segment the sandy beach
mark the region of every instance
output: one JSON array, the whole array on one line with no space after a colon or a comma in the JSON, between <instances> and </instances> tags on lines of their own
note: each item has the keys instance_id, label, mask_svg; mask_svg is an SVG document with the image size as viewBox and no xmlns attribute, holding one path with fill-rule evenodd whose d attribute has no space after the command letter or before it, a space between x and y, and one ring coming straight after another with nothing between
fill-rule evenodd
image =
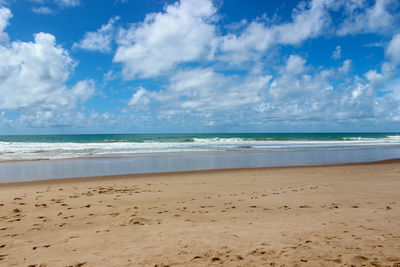
<instances>
[{"instance_id":1,"label":"sandy beach","mask_svg":"<svg viewBox=\"0 0 400 267\"><path fill-rule=\"evenodd\" d=\"M7 266L252 266L400 266L400 160L390 160L382 162L331 166L287 167L135 175L42 181L0 185L0 266Z\"/></svg>"}]
</instances>

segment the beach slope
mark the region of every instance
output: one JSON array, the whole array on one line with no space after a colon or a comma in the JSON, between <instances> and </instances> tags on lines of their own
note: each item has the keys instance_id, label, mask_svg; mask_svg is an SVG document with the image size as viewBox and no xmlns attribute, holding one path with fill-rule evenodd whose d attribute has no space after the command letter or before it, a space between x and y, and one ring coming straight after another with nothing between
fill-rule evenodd
<instances>
[{"instance_id":1,"label":"beach slope","mask_svg":"<svg viewBox=\"0 0 400 267\"><path fill-rule=\"evenodd\" d=\"M80 179L68 179L0 185L0 266L208 266L212 265L227 266L324 266L349 265L400 266L400 159L373 163L327 166L293 167L207 171L103 177Z\"/></svg>"}]
</instances>

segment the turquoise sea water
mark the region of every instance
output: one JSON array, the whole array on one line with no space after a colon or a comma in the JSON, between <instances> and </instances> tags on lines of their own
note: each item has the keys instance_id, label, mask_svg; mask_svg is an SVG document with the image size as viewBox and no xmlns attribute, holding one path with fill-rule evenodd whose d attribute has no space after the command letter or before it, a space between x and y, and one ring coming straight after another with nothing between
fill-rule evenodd
<instances>
[{"instance_id":1,"label":"turquoise sea water","mask_svg":"<svg viewBox=\"0 0 400 267\"><path fill-rule=\"evenodd\" d=\"M66 135L0 135L0 142L22 142L67 143L100 143L123 142L195 142L196 140L229 139L241 139L249 141L276 140L303 140L336 141L347 141L365 139L382 139L397 135L400 139L400 133L203 133L201 134L88 134Z\"/></svg>"},{"instance_id":2,"label":"turquoise sea water","mask_svg":"<svg viewBox=\"0 0 400 267\"><path fill-rule=\"evenodd\" d=\"M55 159L77 158L81 157L128 156L151 154L186 152L238 152L243 151L250 152L259 151L268 152L322 150L353 149L372 147L400 147L400 133L225 133L223 134L104 134L82 135L36 135L0 136L0 161L20 160Z\"/></svg>"}]
</instances>

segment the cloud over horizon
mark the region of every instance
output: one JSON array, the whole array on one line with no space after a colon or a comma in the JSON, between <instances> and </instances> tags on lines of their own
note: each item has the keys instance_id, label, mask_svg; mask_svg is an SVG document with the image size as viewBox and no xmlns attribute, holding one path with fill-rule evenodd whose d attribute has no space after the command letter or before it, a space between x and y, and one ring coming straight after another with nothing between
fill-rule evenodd
<instances>
[{"instance_id":1,"label":"cloud over horizon","mask_svg":"<svg viewBox=\"0 0 400 267\"><path fill-rule=\"evenodd\" d=\"M318 125L333 128L344 123L388 125L400 122L400 34L398 4L397 0L355 1L312 0L298 3L285 19L268 15L225 24L221 9L210 0L182 0L165 6L161 11L146 13L143 20L130 20L117 14L100 23L97 30L86 31L81 38L72 42L71 51L56 42L54 35L42 32L35 34L33 42L11 41L6 30L13 13L7 7L0 8L0 92L5 96L0 101L1 118L10 125L7 112L21 112L17 120L22 125L50 127L60 121L72 127L77 122L91 118L93 125L111 125L125 129L149 130L174 124L181 132L191 128L194 121L204 130L225 125L232 125L239 129L265 130L269 124L277 128L283 122L286 128L292 125ZM102 70L105 80L89 76L71 81L80 63L75 57L87 51L93 56L107 55L111 67ZM96 84L103 84L103 90L96 95L102 95L101 103L114 103L112 109L95 108L85 111L86 103L97 94ZM369 43L362 43L362 49L375 52L370 54L351 56L355 49L350 38L365 38ZM71 7L83 4L78 1L59 1L58 5ZM131 120L128 128L117 123L127 119ZM317 51L314 47L320 43L329 44L319 46ZM367 46L379 42L383 46ZM359 63L369 60L370 64Z\"/></svg>"}]
</instances>

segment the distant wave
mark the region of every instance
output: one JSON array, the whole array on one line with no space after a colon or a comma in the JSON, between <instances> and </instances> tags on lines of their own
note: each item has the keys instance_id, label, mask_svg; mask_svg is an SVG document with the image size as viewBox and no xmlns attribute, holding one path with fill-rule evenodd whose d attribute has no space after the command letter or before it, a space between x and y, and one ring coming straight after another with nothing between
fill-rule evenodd
<instances>
[{"instance_id":1,"label":"distant wave","mask_svg":"<svg viewBox=\"0 0 400 267\"><path fill-rule=\"evenodd\" d=\"M76 138L77 142L33 142L34 136L23 142L14 137L13 141L0 141L0 161L17 160L54 159L84 157L138 155L143 154L166 153L189 152L244 151L248 152L255 151L289 151L333 149L356 149L366 147L391 146L400 146L400 135L392 134L382 135L367 135L363 136L351 135L347 136L343 134L340 136L311 134L307 136L294 136L290 138L282 137L277 138L273 137L247 136L236 137L229 136L223 137L207 136L167 135L147 136L139 137L135 136L126 138L103 138L91 139L86 137L82 139ZM55 137L50 140L57 140Z\"/></svg>"},{"instance_id":2,"label":"distant wave","mask_svg":"<svg viewBox=\"0 0 400 267\"><path fill-rule=\"evenodd\" d=\"M133 142L129 140L122 140L124 139L120 140L116 139L114 140L103 140L102 143L116 143L123 142L121 143L128 142Z\"/></svg>"},{"instance_id":3,"label":"distant wave","mask_svg":"<svg viewBox=\"0 0 400 267\"><path fill-rule=\"evenodd\" d=\"M249 149L253 148L253 146L247 145L241 145L243 146L239 146L236 148L243 149Z\"/></svg>"}]
</instances>

